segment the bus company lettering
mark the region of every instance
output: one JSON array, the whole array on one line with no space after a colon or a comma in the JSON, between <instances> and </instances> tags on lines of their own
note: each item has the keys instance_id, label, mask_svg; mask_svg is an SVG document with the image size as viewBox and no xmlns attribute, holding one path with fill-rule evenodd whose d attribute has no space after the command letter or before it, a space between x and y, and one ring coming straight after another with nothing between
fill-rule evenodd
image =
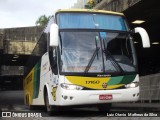
<instances>
[{"instance_id":1,"label":"bus company lettering","mask_svg":"<svg viewBox=\"0 0 160 120\"><path fill-rule=\"evenodd\" d=\"M42 67L42 69L43 71L47 69L48 62L46 62Z\"/></svg>"},{"instance_id":2,"label":"bus company lettering","mask_svg":"<svg viewBox=\"0 0 160 120\"><path fill-rule=\"evenodd\" d=\"M86 81L86 84L99 84L101 82L98 80L89 80L91 81Z\"/></svg>"},{"instance_id":3,"label":"bus company lettering","mask_svg":"<svg viewBox=\"0 0 160 120\"><path fill-rule=\"evenodd\" d=\"M105 75L98 74L97 77L111 77L111 75L110 74L106 75Z\"/></svg>"}]
</instances>

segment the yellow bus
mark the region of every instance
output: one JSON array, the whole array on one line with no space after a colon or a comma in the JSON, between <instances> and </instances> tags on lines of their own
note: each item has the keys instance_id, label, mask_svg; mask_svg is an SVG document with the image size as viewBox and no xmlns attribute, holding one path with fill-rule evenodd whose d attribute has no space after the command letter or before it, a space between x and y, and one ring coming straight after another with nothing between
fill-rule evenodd
<instances>
[{"instance_id":1,"label":"yellow bus","mask_svg":"<svg viewBox=\"0 0 160 120\"><path fill-rule=\"evenodd\" d=\"M137 70L137 65L136 54L134 46L133 37L132 37L134 33L139 33L142 39L143 48L150 47L150 41L147 32L142 28L138 27L133 30L130 29L126 20L125 16L121 13L100 10L74 9L70 9L68 10L58 10L50 20L45 28L26 65L26 69L25 70L26 76L24 80L24 97L26 105L33 106L44 105L49 113L55 112L59 107L68 106L81 106L88 105L97 106L100 111L108 111L111 107L111 103L118 102L128 102L137 101L139 97L139 76Z\"/></svg>"}]
</instances>

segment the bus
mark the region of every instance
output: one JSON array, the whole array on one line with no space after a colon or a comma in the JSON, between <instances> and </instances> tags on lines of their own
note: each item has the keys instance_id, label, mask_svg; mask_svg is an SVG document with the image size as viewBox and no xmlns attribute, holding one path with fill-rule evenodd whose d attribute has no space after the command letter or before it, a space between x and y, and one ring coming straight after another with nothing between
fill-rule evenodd
<instances>
[{"instance_id":1,"label":"bus","mask_svg":"<svg viewBox=\"0 0 160 120\"><path fill-rule=\"evenodd\" d=\"M144 48L150 47L149 37L145 29L138 27L132 30L130 28L123 13L99 10L75 9L69 9L67 10L58 10L49 21L41 35L41 36L34 49L25 67L24 90L24 96L25 104L31 107L40 105L45 106L48 113L53 113L63 107L67 106L71 107L88 105L95 106L101 111L107 111L111 108L111 104L115 102L130 102L137 101L139 97L139 78L137 66L136 52L135 50L133 36L135 33L139 33Z\"/></svg>"}]
</instances>

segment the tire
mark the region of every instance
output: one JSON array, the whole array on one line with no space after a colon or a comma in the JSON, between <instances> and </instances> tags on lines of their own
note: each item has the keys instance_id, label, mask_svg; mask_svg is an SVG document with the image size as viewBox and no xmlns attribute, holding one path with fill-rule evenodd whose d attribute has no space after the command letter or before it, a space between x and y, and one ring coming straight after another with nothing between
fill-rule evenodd
<instances>
[{"instance_id":1,"label":"tire","mask_svg":"<svg viewBox=\"0 0 160 120\"><path fill-rule=\"evenodd\" d=\"M44 97L46 110L49 115L53 115L57 113L57 111L56 107L54 107L49 104L48 93L46 91L45 95L45 99Z\"/></svg>"},{"instance_id":2,"label":"tire","mask_svg":"<svg viewBox=\"0 0 160 120\"><path fill-rule=\"evenodd\" d=\"M35 106L31 105L27 106L29 107L29 110L35 110L37 108Z\"/></svg>"},{"instance_id":3,"label":"tire","mask_svg":"<svg viewBox=\"0 0 160 120\"><path fill-rule=\"evenodd\" d=\"M97 106L98 110L101 112L106 112L104 113L109 112L110 112L110 110L112 106L112 104L110 103L106 103L108 104L101 104Z\"/></svg>"},{"instance_id":4,"label":"tire","mask_svg":"<svg viewBox=\"0 0 160 120\"><path fill-rule=\"evenodd\" d=\"M34 106L29 104L29 95L26 95L26 106L27 106L29 110L34 110Z\"/></svg>"},{"instance_id":5,"label":"tire","mask_svg":"<svg viewBox=\"0 0 160 120\"><path fill-rule=\"evenodd\" d=\"M35 108L35 106L29 104L29 95L27 95L26 98L26 105L28 106L29 110L34 110Z\"/></svg>"},{"instance_id":6,"label":"tire","mask_svg":"<svg viewBox=\"0 0 160 120\"><path fill-rule=\"evenodd\" d=\"M28 96L27 94L26 96L25 103L27 107L29 105Z\"/></svg>"}]
</instances>

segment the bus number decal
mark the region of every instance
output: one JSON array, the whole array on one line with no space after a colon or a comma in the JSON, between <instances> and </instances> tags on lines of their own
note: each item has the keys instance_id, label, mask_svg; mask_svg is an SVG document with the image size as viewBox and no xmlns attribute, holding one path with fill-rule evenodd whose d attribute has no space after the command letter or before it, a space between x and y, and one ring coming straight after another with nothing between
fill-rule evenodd
<instances>
[{"instance_id":1,"label":"bus number decal","mask_svg":"<svg viewBox=\"0 0 160 120\"><path fill-rule=\"evenodd\" d=\"M101 82L98 80L89 80L91 81L86 81L86 84L99 84Z\"/></svg>"}]
</instances>

